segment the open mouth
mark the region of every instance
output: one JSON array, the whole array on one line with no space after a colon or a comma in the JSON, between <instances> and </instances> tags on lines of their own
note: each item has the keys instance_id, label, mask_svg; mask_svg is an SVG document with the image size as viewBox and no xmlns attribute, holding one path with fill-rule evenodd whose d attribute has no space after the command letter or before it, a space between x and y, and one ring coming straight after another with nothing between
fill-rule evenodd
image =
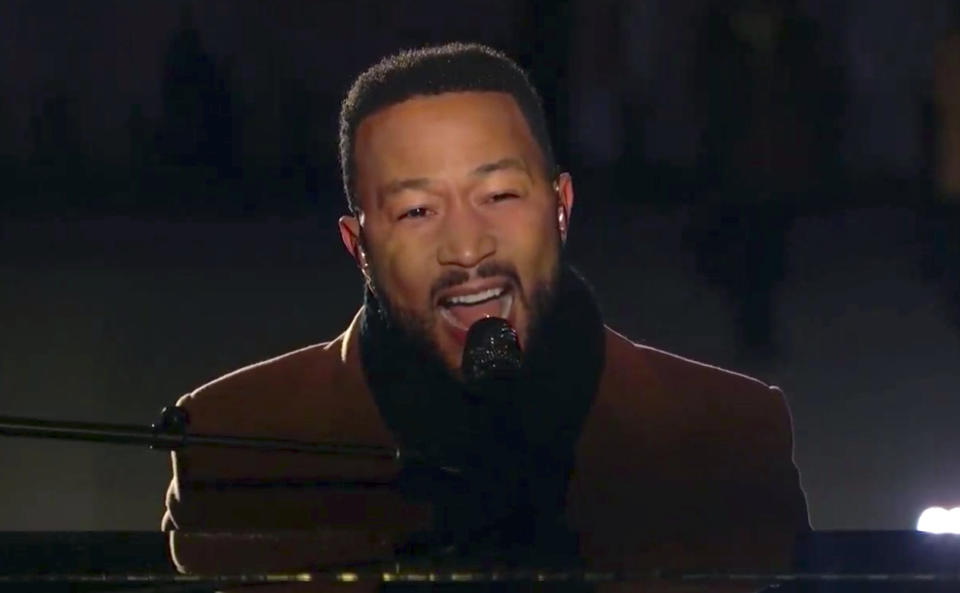
<instances>
[{"instance_id":1,"label":"open mouth","mask_svg":"<svg viewBox=\"0 0 960 593\"><path fill-rule=\"evenodd\" d=\"M441 317L454 328L465 331L478 320L489 317L499 317L508 320L512 308L514 297L513 293L508 286L500 286L477 291L473 293L457 295L441 299L438 304Z\"/></svg>"}]
</instances>

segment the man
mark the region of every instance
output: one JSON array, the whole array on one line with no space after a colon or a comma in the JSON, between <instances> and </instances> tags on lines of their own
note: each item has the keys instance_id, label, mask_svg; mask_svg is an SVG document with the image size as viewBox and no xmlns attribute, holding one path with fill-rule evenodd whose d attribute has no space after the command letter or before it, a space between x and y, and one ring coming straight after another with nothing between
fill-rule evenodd
<instances>
[{"instance_id":1,"label":"man","mask_svg":"<svg viewBox=\"0 0 960 593\"><path fill-rule=\"evenodd\" d=\"M433 470L401 471L396 462L195 448L176 454L163 529L322 529L343 535L323 553L289 549L274 562L260 552L233 552L245 567L304 569L323 561L383 558L413 541L452 544L464 554L499 554L519 549L578 554L589 566L641 566L698 562L758 562L775 556L771 542L784 542L808 526L806 506L792 457L791 420L780 391L749 378L635 344L605 326L589 288L564 262L563 251L575 196L570 174L557 172L539 99L522 71L503 55L483 46L454 44L392 55L362 74L348 93L341 111L340 157L350 214L339 219L342 242L357 264L365 282L365 304L344 333L331 342L311 346L229 374L180 399L194 432L401 447L424 454ZM504 392L475 394L466 386L460 368L468 328L485 317L503 317L516 331L524 358L519 378ZM175 545L175 556L186 570L229 565L229 561L196 547ZM443 467L459 468L459 475L450 477Z\"/></svg>"}]
</instances>

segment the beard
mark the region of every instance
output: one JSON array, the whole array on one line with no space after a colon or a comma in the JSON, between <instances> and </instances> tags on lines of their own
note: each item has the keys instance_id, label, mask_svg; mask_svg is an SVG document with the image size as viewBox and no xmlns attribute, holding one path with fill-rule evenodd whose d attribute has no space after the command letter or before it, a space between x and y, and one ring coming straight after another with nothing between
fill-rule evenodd
<instances>
[{"instance_id":1,"label":"beard","mask_svg":"<svg viewBox=\"0 0 960 593\"><path fill-rule=\"evenodd\" d=\"M388 292L382 288L384 284L377 279L376 266L371 264L371 291L380 305L373 309L386 328L398 333L426 359L443 367L450 376L459 380L459 366L453 369L445 362L435 335L435 329L438 319L432 307L425 312L397 305ZM545 320L556 303L557 291L564 262L562 250L558 248L556 260L546 278L535 283L529 291L525 290L515 266L510 262L495 260L486 262L477 268L477 275L481 278L498 276L510 278L528 312L526 350L537 348ZM432 284L429 292L431 304L435 302L434 296L442 290L467 282L470 276L462 270L452 270L438 276Z\"/></svg>"}]
</instances>

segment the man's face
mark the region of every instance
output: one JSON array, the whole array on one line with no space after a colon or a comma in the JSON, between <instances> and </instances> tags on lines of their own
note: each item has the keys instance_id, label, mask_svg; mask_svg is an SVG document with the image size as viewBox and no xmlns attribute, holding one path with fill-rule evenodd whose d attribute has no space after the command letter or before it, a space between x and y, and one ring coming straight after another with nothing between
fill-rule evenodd
<instances>
[{"instance_id":1,"label":"man's face","mask_svg":"<svg viewBox=\"0 0 960 593\"><path fill-rule=\"evenodd\" d=\"M563 175L555 182L548 178L541 152L517 103L509 94L492 92L460 92L414 98L374 113L361 122L354 137L355 190L360 216L340 218L343 243L359 263L370 285L396 322L431 341L446 364L454 373L459 369L467 330L477 320L491 316L506 318L517 331L524 348L539 309L558 276L561 246L574 196L569 176Z\"/></svg>"}]
</instances>

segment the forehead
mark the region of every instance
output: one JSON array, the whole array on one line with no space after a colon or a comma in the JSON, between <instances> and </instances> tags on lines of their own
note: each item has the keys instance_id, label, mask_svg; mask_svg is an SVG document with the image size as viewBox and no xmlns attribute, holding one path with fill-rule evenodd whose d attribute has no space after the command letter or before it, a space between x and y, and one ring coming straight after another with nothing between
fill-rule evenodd
<instances>
[{"instance_id":1,"label":"forehead","mask_svg":"<svg viewBox=\"0 0 960 593\"><path fill-rule=\"evenodd\" d=\"M415 97L381 110L365 118L357 128L354 145L357 188L361 197L372 184L379 184L398 176L447 179L466 174L480 165L506 158L521 159L531 171L543 167L542 156L523 113L511 94L496 92L459 92Z\"/></svg>"}]
</instances>

